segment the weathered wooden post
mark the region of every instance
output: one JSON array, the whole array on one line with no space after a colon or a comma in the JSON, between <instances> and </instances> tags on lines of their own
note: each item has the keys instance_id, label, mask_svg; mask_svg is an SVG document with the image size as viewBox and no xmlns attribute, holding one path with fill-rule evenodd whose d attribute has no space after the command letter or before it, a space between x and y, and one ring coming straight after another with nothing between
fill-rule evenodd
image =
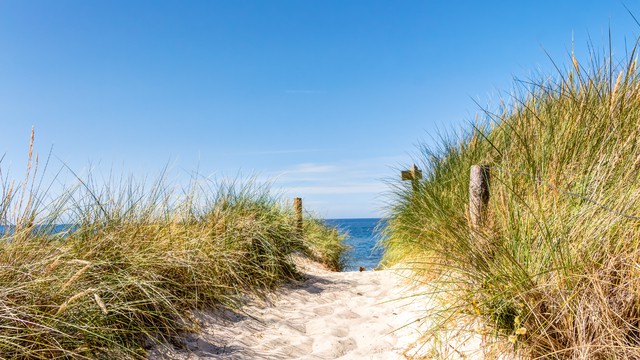
<instances>
[{"instance_id":1,"label":"weathered wooden post","mask_svg":"<svg viewBox=\"0 0 640 360\"><path fill-rule=\"evenodd\" d=\"M403 181L407 180L411 180L412 184L412 187L414 194L417 190L418 186L418 182L422 177L422 171L414 164L411 168L410 170L401 171L401 178Z\"/></svg>"},{"instance_id":2,"label":"weathered wooden post","mask_svg":"<svg viewBox=\"0 0 640 360\"><path fill-rule=\"evenodd\" d=\"M303 215L302 198L298 197L297 197L295 198L294 199L294 210L295 214L296 228L299 234L302 235L303 231Z\"/></svg>"},{"instance_id":3,"label":"weathered wooden post","mask_svg":"<svg viewBox=\"0 0 640 360\"><path fill-rule=\"evenodd\" d=\"M480 165L473 165L470 170L469 197L469 213L471 226L474 231L478 231L485 225L486 219L486 215L490 194L489 190L490 176L490 167L487 165L478 164Z\"/></svg>"}]
</instances>

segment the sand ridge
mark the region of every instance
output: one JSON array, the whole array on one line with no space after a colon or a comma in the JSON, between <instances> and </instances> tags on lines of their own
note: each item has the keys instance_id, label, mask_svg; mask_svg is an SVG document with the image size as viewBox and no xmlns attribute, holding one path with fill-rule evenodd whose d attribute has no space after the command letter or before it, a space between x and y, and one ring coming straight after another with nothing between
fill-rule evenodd
<instances>
[{"instance_id":1,"label":"sand ridge","mask_svg":"<svg viewBox=\"0 0 640 360\"><path fill-rule=\"evenodd\" d=\"M425 315L426 303L419 294L420 288L408 284L404 271L390 270L355 272L330 272L308 262L302 265L306 280L285 287L262 302L253 301L236 313L228 310L198 313L202 328L201 334L189 334L186 339L187 349L157 348L152 351L151 358L193 359L398 359L412 358L420 333L420 322L415 320Z\"/></svg>"}]
</instances>

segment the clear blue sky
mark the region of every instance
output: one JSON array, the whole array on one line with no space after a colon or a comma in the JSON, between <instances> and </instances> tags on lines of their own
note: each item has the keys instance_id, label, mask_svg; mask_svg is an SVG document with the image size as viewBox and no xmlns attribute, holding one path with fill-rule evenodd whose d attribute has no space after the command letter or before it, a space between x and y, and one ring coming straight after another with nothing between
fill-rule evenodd
<instances>
[{"instance_id":1,"label":"clear blue sky","mask_svg":"<svg viewBox=\"0 0 640 360\"><path fill-rule=\"evenodd\" d=\"M229 1L58 1L0 0L0 154L6 154L0 168L18 178L24 166L31 126L36 128L36 149L43 157L53 145L53 169L63 162L80 174L90 168L101 174L113 168L139 176L155 177L167 163L172 173L188 177L192 171L219 179L240 173L274 180L274 188L289 197L303 196L307 208L324 217L368 217L382 215L386 180L399 176L397 169L411 163L418 142L432 143L434 135L463 127L479 109L474 102L493 108L501 91L509 91L514 77L527 78L538 72L554 72L545 52L564 64L574 39L577 55L586 53L589 38L597 48L607 48L608 30L611 25L615 55L624 56L625 42L633 44L640 29L620 1L347 1L343 0ZM627 6L640 18L640 6L630 1Z\"/></svg>"}]
</instances>

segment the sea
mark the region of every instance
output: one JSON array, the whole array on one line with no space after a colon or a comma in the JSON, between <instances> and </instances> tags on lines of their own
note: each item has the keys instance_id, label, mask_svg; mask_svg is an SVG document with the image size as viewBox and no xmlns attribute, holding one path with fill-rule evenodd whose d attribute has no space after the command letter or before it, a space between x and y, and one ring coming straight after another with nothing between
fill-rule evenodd
<instances>
[{"instance_id":1,"label":"sea","mask_svg":"<svg viewBox=\"0 0 640 360\"><path fill-rule=\"evenodd\" d=\"M325 223L330 226L335 227L347 235L345 242L350 247L349 251L345 254L345 261L346 265L344 271L358 271L361 266L368 270L375 269L379 264L382 256L383 250L378 244L381 238L381 234L376 229L382 226L384 220L379 218L358 218L356 219L324 219Z\"/></svg>"},{"instance_id":2,"label":"sea","mask_svg":"<svg viewBox=\"0 0 640 360\"><path fill-rule=\"evenodd\" d=\"M345 266L344 271L358 271L361 266L368 270L374 269L379 265L383 251L381 247L377 246L381 236L377 230L384 220L379 218L358 218L356 219L326 219L324 220L327 225L337 228L343 233L347 235L345 242L349 247L348 251L344 256ZM75 225L63 224L65 225L56 225L47 230L54 234L67 234L75 230ZM13 227L0 226L0 234L13 232Z\"/></svg>"}]
</instances>

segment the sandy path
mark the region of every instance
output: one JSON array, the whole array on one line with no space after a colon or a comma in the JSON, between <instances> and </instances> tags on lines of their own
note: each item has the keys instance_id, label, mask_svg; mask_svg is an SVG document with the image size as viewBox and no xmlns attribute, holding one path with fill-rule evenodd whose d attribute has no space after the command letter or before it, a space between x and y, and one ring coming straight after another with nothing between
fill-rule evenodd
<instances>
[{"instance_id":1,"label":"sandy path","mask_svg":"<svg viewBox=\"0 0 640 360\"><path fill-rule=\"evenodd\" d=\"M418 325L414 320L424 315L426 306L423 298L407 296L417 293L417 289L408 286L401 272L392 270L334 273L307 264L304 268L308 280L287 287L273 296L265 303L253 303L243 308L241 312L209 313L199 314L203 324L202 334L187 336L187 350L155 349L151 358L198 359L202 358L229 359L404 359L408 348L412 347L419 336Z\"/></svg>"}]
</instances>

